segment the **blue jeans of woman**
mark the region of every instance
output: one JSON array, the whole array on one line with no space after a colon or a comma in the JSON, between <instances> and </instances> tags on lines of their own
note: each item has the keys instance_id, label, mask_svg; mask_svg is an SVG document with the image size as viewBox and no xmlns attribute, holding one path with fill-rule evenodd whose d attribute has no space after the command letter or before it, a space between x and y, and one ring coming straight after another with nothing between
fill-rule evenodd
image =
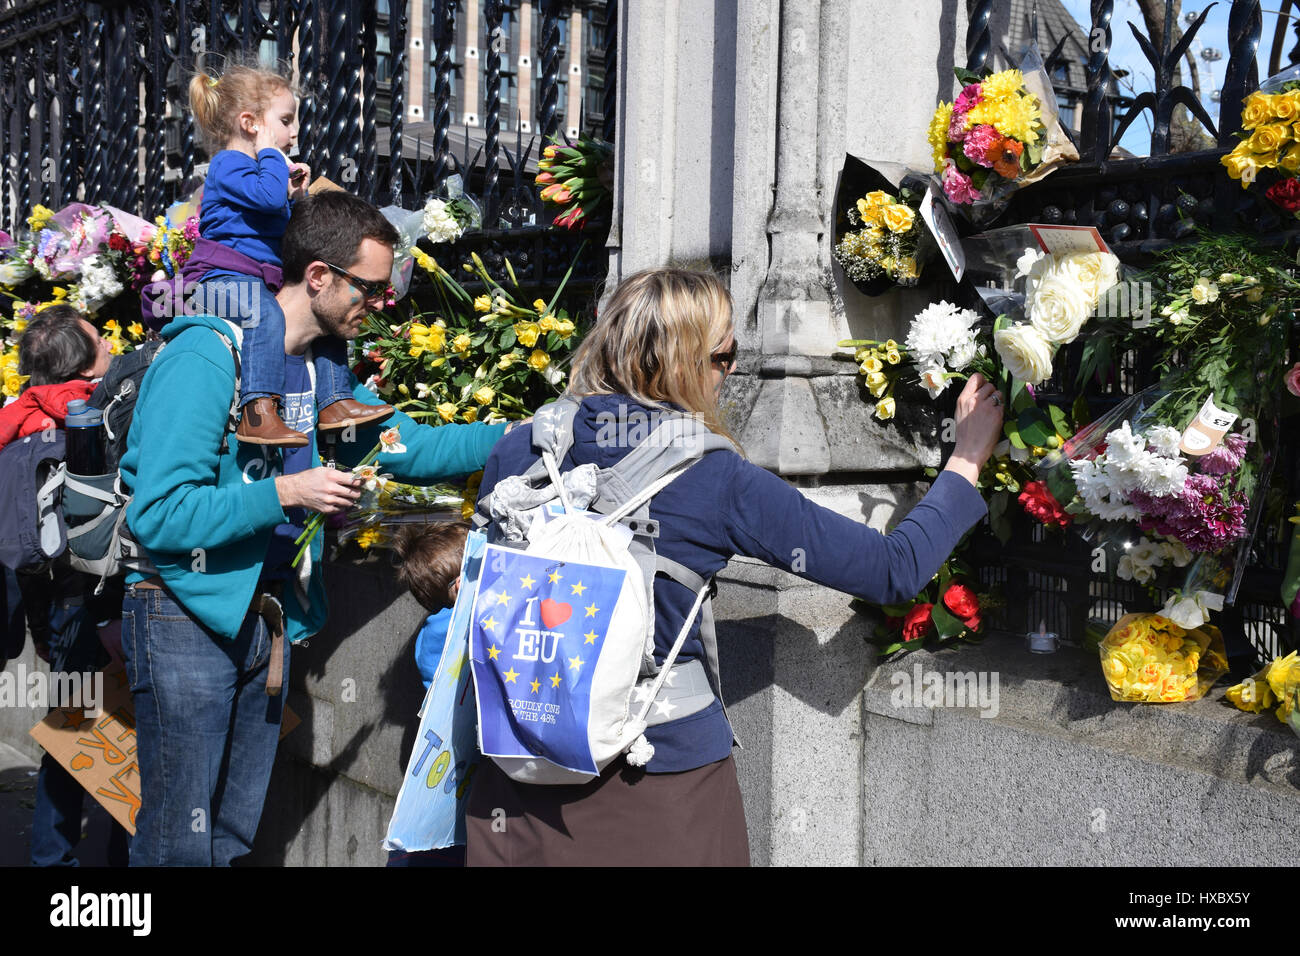
<instances>
[{"instance_id":1,"label":"blue jeans of woman","mask_svg":"<svg viewBox=\"0 0 1300 956\"><path fill-rule=\"evenodd\" d=\"M198 625L166 591L129 587L123 602L122 648L136 712L141 799L131 851L131 866L225 866L251 850L268 788L280 730L284 694L269 697L265 691L272 642L262 617L248 613L235 640L227 640ZM282 681L287 686L290 654L285 649Z\"/></svg>"},{"instance_id":2,"label":"blue jeans of woman","mask_svg":"<svg viewBox=\"0 0 1300 956\"><path fill-rule=\"evenodd\" d=\"M200 303L210 313L241 324L243 332L239 407L257 398L285 395L284 353L285 323L283 313L273 295L260 278L215 269L204 277L199 295ZM323 336L312 343L316 381L316 398L318 410L337 401L352 398L347 363L347 342L334 336Z\"/></svg>"}]
</instances>

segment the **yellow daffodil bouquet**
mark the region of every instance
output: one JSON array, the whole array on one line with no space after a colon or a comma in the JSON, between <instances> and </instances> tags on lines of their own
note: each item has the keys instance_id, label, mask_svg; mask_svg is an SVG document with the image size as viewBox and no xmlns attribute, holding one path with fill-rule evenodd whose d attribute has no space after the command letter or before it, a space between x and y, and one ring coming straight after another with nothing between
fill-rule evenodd
<instances>
[{"instance_id":1,"label":"yellow daffodil bouquet","mask_svg":"<svg viewBox=\"0 0 1300 956\"><path fill-rule=\"evenodd\" d=\"M482 282L486 292L473 296L428 254L415 249L414 261L432 280L434 307L400 304L403 313L372 314L366 319L354 353L354 371L373 391L412 417L437 423L514 420L524 418L561 392L569 359L578 338L578 323L557 305L573 266L550 298L528 301L507 259L505 282L493 278L475 252L464 268Z\"/></svg>"},{"instance_id":2,"label":"yellow daffodil bouquet","mask_svg":"<svg viewBox=\"0 0 1300 956\"><path fill-rule=\"evenodd\" d=\"M1198 700L1229 669L1219 628L1207 625L1187 630L1160 614L1127 614L1115 624L1099 644L1102 672L1114 701L1148 703L1171 703Z\"/></svg>"}]
</instances>

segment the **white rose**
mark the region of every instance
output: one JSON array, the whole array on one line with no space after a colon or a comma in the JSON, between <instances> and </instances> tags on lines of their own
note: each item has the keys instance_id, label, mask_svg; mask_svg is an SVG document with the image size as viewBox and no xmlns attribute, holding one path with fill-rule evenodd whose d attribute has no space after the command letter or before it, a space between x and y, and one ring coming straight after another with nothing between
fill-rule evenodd
<instances>
[{"instance_id":1,"label":"white rose","mask_svg":"<svg viewBox=\"0 0 1300 956\"><path fill-rule=\"evenodd\" d=\"M1032 326L1019 324L994 333L994 346L1005 367L1012 376L1031 385L1036 385L1047 379L1052 373L1052 352L1050 343Z\"/></svg>"},{"instance_id":2,"label":"white rose","mask_svg":"<svg viewBox=\"0 0 1300 956\"><path fill-rule=\"evenodd\" d=\"M1095 252L1077 253L1064 256L1058 262L1057 271L1062 274L1069 275L1080 287L1086 297L1095 305L1100 299L1118 280L1118 258L1109 253Z\"/></svg>"},{"instance_id":3,"label":"white rose","mask_svg":"<svg viewBox=\"0 0 1300 956\"><path fill-rule=\"evenodd\" d=\"M1096 303L1086 295L1082 287L1067 274L1054 271L1036 283L1027 300L1027 313L1032 325L1047 340L1056 344L1065 344L1073 341L1078 335Z\"/></svg>"}]
</instances>

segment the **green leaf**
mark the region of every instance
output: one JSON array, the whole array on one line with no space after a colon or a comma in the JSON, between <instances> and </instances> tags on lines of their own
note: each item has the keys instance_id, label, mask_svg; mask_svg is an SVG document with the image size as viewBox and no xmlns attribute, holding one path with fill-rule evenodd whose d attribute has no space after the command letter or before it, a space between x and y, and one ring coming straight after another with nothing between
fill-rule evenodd
<instances>
[{"instance_id":1,"label":"green leaf","mask_svg":"<svg viewBox=\"0 0 1300 956\"><path fill-rule=\"evenodd\" d=\"M1074 427L1071 431L1076 431L1082 428L1091 421L1091 417L1089 408L1085 394L1080 394L1075 400L1073 404L1071 414L1073 419Z\"/></svg>"},{"instance_id":2,"label":"green leaf","mask_svg":"<svg viewBox=\"0 0 1300 956\"><path fill-rule=\"evenodd\" d=\"M950 612L946 608L940 601L933 605L931 613L936 630L941 638L954 637L966 629L966 624Z\"/></svg>"},{"instance_id":3,"label":"green leaf","mask_svg":"<svg viewBox=\"0 0 1300 956\"><path fill-rule=\"evenodd\" d=\"M1026 383L1017 379L1012 379L1010 390L1010 410L1017 415L1026 409L1035 407L1035 403L1027 388Z\"/></svg>"},{"instance_id":4,"label":"green leaf","mask_svg":"<svg viewBox=\"0 0 1300 956\"><path fill-rule=\"evenodd\" d=\"M896 642L884 646L879 652L879 657L886 657L903 649L906 645L900 642Z\"/></svg>"},{"instance_id":5,"label":"green leaf","mask_svg":"<svg viewBox=\"0 0 1300 956\"><path fill-rule=\"evenodd\" d=\"M1017 424L1021 440L1030 446L1044 447L1049 439L1055 436L1056 431L1048 417L1042 410L1036 407L1030 407L1021 412L1018 417Z\"/></svg>"},{"instance_id":6,"label":"green leaf","mask_svg":"<svg viewBox=\"0 0 1300 956\"><path fill-rule=\"evenodd\" d=\"M1008 543L1012 535L1012 530L1010 522L1006 514L1010 496L1008 492L999 492L991 497L988 507L990 525L995 535L1004 545Z\"/></svg>"},{"instance_id":7,"label":"green leaf","mask_svg":"<svg viewBox=\"0 0 1300 956\"><path fill-rule=\"evenodd\" d=\"M516 344L517 338L513 326L509 326L502 331L498 343L499 347L504 350L508 350Z\"/></svg>"},{"instance_id":8,"label":"green leaf","mask_svg":"<svg viewBox=\"0 0 1300 956\"><path fill-rule=\"evenodd\" d=\"M980 83L984 77L979 73L957 66L954 70L954 75L963 87Z\"/></svg>"},{"instance_id":9,"label":"green leaf","mask_svg":"<svg viewBox=\"0 0 1300 956\"><path fill-rule=\"evenodd\" d=\"M1048 404L1047 409L1053 426L1058 434L1068 437L1072 433L1072 429L1065 411L1058 406L1052 404Z\"/></svg>"}]
</instances>

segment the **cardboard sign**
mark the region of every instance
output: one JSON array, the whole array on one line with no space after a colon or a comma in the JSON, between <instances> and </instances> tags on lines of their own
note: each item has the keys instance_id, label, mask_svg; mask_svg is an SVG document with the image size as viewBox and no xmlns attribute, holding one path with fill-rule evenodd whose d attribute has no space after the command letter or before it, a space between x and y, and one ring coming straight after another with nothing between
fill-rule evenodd
<instances>
[{"instance_id":1,"label":"cardboard sign","mask_svg":"<svg viewBox=\"0 0 1300 956\"><path fill-rule=\"evenodd\" d=\"M104 669L104 693L100 717L87 717L81 708L61 708L53 711L30 731L30 735L52 756L131 834L135 833L135 819L140 806L141 794L133 701L123 665L115 662ZM285 705L282 715L280 740L302 721Z\"/></svg>"},{"instance_id":2,"label":"cardboard sign","mask_svg":"<svg viewBox=\"0 0 1300 956\"><path fill-rule=\"evenodd\" d=\"M1097 227L1081 226L1029 224L1028 228L1033 234L1044 252L1051 255L1066 255L1076 253L1110 252Z\"/></svg>"},{"instance_id":3,"label":"cardboard sign","mask_svg":"<svg viewBox=\"0 0 1300 956\"><path fill-rule=\"evenodd\" d=\"M312 182L308 189L308 194L313 196L323 192L334 191L346 191L343 188L324 176L320 176Z\"/></svg>"},{"instance_id":4,"label":"cardboard sign","mask_svg":"<svg viewBox=\"0 0 1300 956\"><path fill-rule=\"evenodd\" d=\"M936 187L932 182L921 202L919 211L922 218L936 242L955 279L960 283L966 267L965 255L959 235L945 207L936 201Z\"/></svg>"}]
</instances>

